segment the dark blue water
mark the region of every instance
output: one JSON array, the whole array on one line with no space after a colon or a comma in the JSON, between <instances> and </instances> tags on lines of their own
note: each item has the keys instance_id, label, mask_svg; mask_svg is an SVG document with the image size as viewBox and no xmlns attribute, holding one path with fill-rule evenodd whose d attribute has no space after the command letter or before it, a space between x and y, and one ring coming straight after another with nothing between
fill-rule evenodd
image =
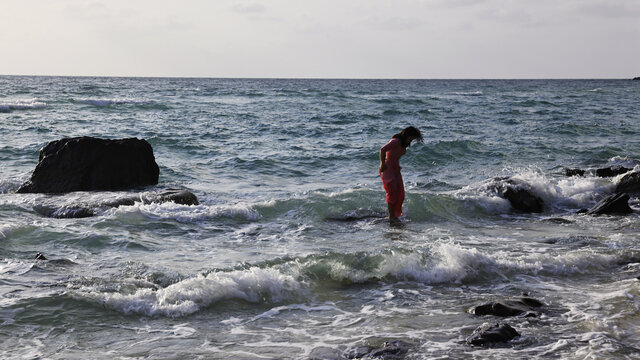
<instances>
[{"instance_id":1,"label":"dark blue water","mask_svg":"<svg viewBox=\"0 0 640 360\"><path fill-rule=\"evenodd\" d=\"M620 178L564 177L565 166L592 169L612 164L635 168L640 157L640 83L620 80L290 80L0 77L0 354L5 358L287 358L342 358L356 347L400 339L408 344L407 358L637 358L640 335L640 249L638 238L640 201L633 195L629 204L637 211L627 216L586 216L574 214L612 192ZM201 205L144 204L108 209L98 205L128 193L95 192L54 195L14 193L35 168L40 147L59 138L84 135L108 138L144 137L152 146L160 169L160 183L144 192L179 187L194 192ZM401 227L390 227L385 220L384 192L377 173L379 148L408 124L422 129L426 143L411 146L401 161L407 193ZM468 313L473 306L526 293L548 305L539 317L502 319ZM527 184L544 202L543 213L520 213L495 191L495 177L511 177ZM481 348L465 345L464 339L483 322L506 321L522 335L504 346ZM37 211L40 206L62 207L79 205L94 207L98 216L80 219L50 218ZM50 260L33 260L38 251Z\"/></svg>"}]
</instances>

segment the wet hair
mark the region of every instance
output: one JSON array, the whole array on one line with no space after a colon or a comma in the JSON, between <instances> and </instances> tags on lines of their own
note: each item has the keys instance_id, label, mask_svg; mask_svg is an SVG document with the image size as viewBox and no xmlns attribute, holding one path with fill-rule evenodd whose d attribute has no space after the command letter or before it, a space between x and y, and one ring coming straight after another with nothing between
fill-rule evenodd
<instances>
[{"instance_id":1,"label":"wet hair","mask_svg":"<svg viewBox=\"0 0 640 360\"><path fill-rule=\"evenodd\" d=\"M423 143L424 141L423 137L420 131L416 128L412 126L409 126L401 131L400 133L393 135L393 138L397 138L401 139L402 145L403 147L407 147L409 145L407 141L408 137L415 137L417 142L419 143Z\"/></svg>"}]
</instances>

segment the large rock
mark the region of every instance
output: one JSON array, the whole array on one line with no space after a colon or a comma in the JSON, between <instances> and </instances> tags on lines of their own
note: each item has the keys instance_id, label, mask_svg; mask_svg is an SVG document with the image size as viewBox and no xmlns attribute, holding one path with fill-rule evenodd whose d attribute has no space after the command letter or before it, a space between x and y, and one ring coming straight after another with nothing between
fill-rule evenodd
<instances>
[{"instance_id":1,"label":"large rock","mask_svg":"<svg viewBox=\"0 0 640 360\"><path fill-rule=\"evenodd\" d=\"M640 192L640 172L633 172L625 175L621 178L616 188L616 192L621 193L619 192L632 193L636 193Z\"/></svg>"},{"instance_id":2,"label":"large rock","mask_svg":"<svg viewBox=\"0 0 640 360\"><path fill-rule=\"evenodd\" d=\"M632 170L631 168L627 168L622 166L611 166L609 167L608 167L596 169L596 176L601 177L612 177L626 173Z\"/></svg>"},{"instance_id":3,"label":"large rock","mask_svg":"<svg viewBox=\"0 0 640 360\"><path fill-rule=\"evenodd\" d=\"M40 150L39 161L30 179L18 189L17 193L62 193L75 191L124 190L143 186L154 185L158 183L159 169L154 157L152 148L147 141L136 138L113 140L85 137L75 138L66 138L48 143L45 147Z\"/></svg>"},{"instance_id":4,"label":"large rock","mask_svg":"<svg viewBox=\"0 0 640 360\"><path fill-rule=\"evenodd\" d=\"M542 212L544 207L544 203L542 199L536 195L535 195L531 185L521 180L510 178L497 178L493 180L498 181L496 188L500 196L508 200L514 209L522 212L531 213L535 213Z\"/></svg>"},{"instance_id":5,"label":"large rock","mask_svg":"<svg viewBox=\"0 0 640 360\"><path fill-rule=\"evenodd\" d=\"M514 338L520 336L520 335L514 328L507 324L495 323L497 324L484 324L473 332L466 340L467 343L471 345L481 346L490 345L494 343L505 342L509 341Z\"/></svg>"},{"instance_id":6,"label":"large rock","mask_svg":"<svg viewBox=\"0 0 640 360\"><path fill-rule=\"evenodd\" d=\"M597 204L586 212L587 215L615 214L619 215L632 213L633 211L628 204L630 197L627 193L617 193L608 196L599 201Z\"/></svg>"},{"instance_id":7,"label":"large rock","mask_svg":"<svg viewBox=\"0 0 640 360\"><path fill-rule=\"evenodd\" d=\"M486 315L490 315L504 317L516 316L523 315L527 317L533 317L538 316L538 310L545 305L538 300L528 297L519 297L497 302L492 302L477 306L470 311L474 314L481 316Z\"/></svg>"}]
</instances>

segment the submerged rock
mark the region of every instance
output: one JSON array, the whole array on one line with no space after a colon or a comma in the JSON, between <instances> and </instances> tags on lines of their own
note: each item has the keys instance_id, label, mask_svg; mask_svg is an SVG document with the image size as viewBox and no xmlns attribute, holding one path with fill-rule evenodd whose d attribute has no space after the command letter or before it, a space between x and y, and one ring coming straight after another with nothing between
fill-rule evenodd
<instances>
[{"instance_id":1,"label":"submerged rock","mask_svg":"<svg viewBox=\"0 0 640 360\"><path fill-rule=\"evenodd\" d=\"M545 305L543 303L535 299L528 297L521 297L504 300L505 301L487 303L482 305L477 306L470 311L474 314L479 316L490 315L506 317L523 315L529 317L535 317L539 315L537 311Z\"/></svg>"},{"instance_id":2,"label":"submerged rock","mask_svg":"<svg viewBox=\"0 0 640 360\"><path fill-rule=\"evenodd\" d=\"M142 186L154 185L158 183L159 173L159 168L155 160L151 146L147 141L134 138L114 140L85 137L76 137L52 141L40 150L39 161L29 181L25 182L16 192L21 193L61 193L77 191L124 190Z\"/></svg>"},{"instance_id":3,"label":"submerged rock","mask_svg":"<svg viewBox=\"0 0 640 360\"><path fill-rule=\"evenodd\" d=\"M359 209L354 210L346 212L337 216L326 217L326 219L330 221L347 222L353 222L362 220L373 219L382 219L387 218L387 214L382 213L372 210L359 208Z\"/></svg>"},{"instance_id":4,"label":"submerged rock","mask_svg":"<svg viewBox=\"0 0 640 360\"><path fill-rule=\"evenodd\" d=\"M615 214L619 215L632 213L633 211L628 204L630 197L627 193L617 193L608 196L601 200L593 207L586 212L587 215Z\"/></svg>"},{"instance_id":5,"label":"submerged rock","mask_svg":"<svg viewBox=\"0 0 640 360\"><path fill-rule=\"evenodd\" d=\"M616 188L616 192L636 193L640 192L640 172L634 172L625 175L621 178Z\"/></svg>"},{"instance_id":6,"label":"submerged rock","mask_svg":"<svg viewBox=\"0 0 640 360\"><path fill-rule=\"evenodd\" d=\"M582 169L573 168L565 168L565 176L584 176L586 171Z\"/></svg>"},{"instance_id":7,"label":"submerged rock","mask_svg":"<svg viewBox=\"0 0 640 360\"><path fill-rule=\"evenodd\" d=\"M147 203L151 203L155 202L159 203L168 202L173 202L177 204L188 205L199 205L199 202L196 196L192 193L188 191L179 189L170 189L166 191L161 193L154 197L153 196L149 199L143 199L143 202Z\"/></svg>"},{"instance_id":8,"label":"submerged rock","mask_svg":"<svg viewBox=\"0 0 640 360\"><path fill-rule=\"evenodd\" d=\"M351 359L375 359L392 360L404 358L412 345L400 340L393 340L391 341L385 341L380 347L362 346L347 350L345 353L346 358Z\"/></svg>"},{"instance_id":9,"label":"submerged rock","mask_svg":"<svg viewBox=\"0 0 640 360\"><path fill-rule=\"evenodd\" d=\"M608 166L610 167L599 168L595 170L595 176L600 177L612 177L626 173L634 169L618 165ZM565 168L565 176L584 176L587 170L576 168Z\"/></svg>"},{"instance_id":10,"label":"submerged rock","mask_svg":"<svg viewBox=\"0 0 640 360\"><path fill-rule=\"evenodd\" d=\"M138 202L145 204L173 202L177 204L186 205L200 205L196 195L186 190L176 189L169 189L162 192L156 192L140 194L133 196L125 196L121 198L105 202L93 203L94 204L86 203L60 206L50 205L38 205L34 207L34 210L43 216L57 218L84 218L94 216L110 208L116 208L122 206L131 206Z\"/></svg>"},{"instance_id":11,"label":"submerged rock","mask_svg":"<svg viewBox=\"0 0 640 360\"><path fill-rule=\"evenodd\" d=\"M467 344L478 346L483 346L501 342L507 342L520 335L514 328L507 324L496 323L494 324L484 324L475 330L466 340Z\"/></svg>"},{"instance_id":12,"label":"submerged rock","mask_svg":"<svg viewBox=\"0 0 640 360\"><path fill-rule=\"evenodd\" d=\"M597 169L596 172L596 176L601 177L612 177L626 173L632 170L632 169L621 166L610 166L612 167L608 167Z\"/></svg>"},{"instance_id":13,"label":"submerged rock","mask_svg":"<svg viewBox=\"0 0 640 360\"><path fill-rule=\"evenodd\" d=\"M508 200L514 209L522 212L531 213L535 213L542 212L544 207L544 203L542 199L536 195L534 193L531 185L522 180L511 178L494 178L498 183L496 189L499 195Z\"/></svg>"}]
</instances>

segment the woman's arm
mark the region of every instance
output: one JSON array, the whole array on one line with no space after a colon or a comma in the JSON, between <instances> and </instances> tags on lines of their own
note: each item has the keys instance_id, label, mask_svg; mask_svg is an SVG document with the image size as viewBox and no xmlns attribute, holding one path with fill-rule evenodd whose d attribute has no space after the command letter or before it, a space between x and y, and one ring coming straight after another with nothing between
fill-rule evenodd
<instances>
[{"instance_id":1,"label":"woman's arm","mask_svg":"<svg viewBox=\"0 0 640 360\"><path fill-rule=\"evenodd\" d=\"M379 172L384 172L386 168L386 146L380 149L380 161Z\"/></svg>"}]
</instances>

